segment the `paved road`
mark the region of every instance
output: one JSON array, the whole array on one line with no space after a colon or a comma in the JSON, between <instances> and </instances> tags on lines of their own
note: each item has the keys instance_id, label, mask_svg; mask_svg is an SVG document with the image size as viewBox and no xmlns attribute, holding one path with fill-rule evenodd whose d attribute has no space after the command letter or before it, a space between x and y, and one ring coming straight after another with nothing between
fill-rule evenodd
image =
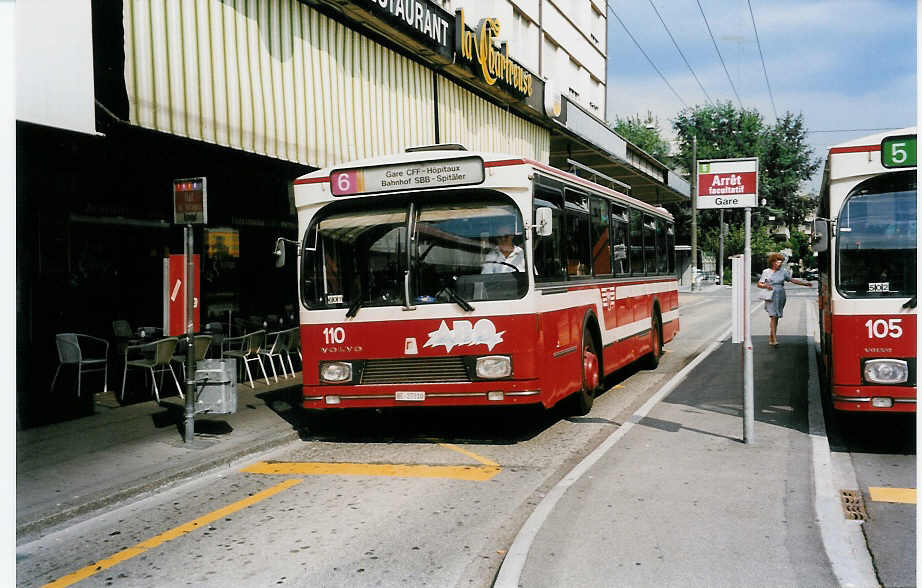
<instances>
[{"instance_id":1,"label":"paved road","mask_svg":"<svg viewBox=\"0 0 922 588\"><path fill-rule=\"evenodd\" d=\"M490 586L512 540L544 495L726 327L727 290L684 295L681 337L669 344L658 371L627 369L608 382L610 389L598 398L590 415L576 418L537 410L406 410L310 420L308 437L272 453L224 468L147 499L121 506L17 548L17 584L34 587L84 569L86 586L229 585L388 585ZM98 572L90 564L106 560L115 565ZM635 439L636 457L643 460L643 440ZM651 433L668 418L646 421ZM802 506L787 505L792 513Z\"/></svg>"}]
</instances>

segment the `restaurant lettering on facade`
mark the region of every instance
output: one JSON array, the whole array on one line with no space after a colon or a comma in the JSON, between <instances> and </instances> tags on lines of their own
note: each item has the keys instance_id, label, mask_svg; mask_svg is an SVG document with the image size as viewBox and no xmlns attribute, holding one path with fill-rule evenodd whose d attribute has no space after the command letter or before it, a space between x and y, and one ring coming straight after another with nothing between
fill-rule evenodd
<instances>
[{"instance_id":1,"label":"restaurant lettering on facade","mask_svg":"<svg viewBox=\"0 0 922 588\"><path fill-rule=\"evenodd\" d=\"M456 52L465 60L479 64L482 77L487 84L493 86L499 79L527 99L533 92L532 82L533 78L532 74L508 56L508 43L502 42L501 51L497 51L493 41L499 37L501 27L497 18L486 18L481 20L476 31L470 30L465 25L464 12L462 8L456 12L455 28Z\"/></svg>"},{"instance_id":2,"label":"restaurant lettering on facade","mask_svg":"<svg viewBox=\"0 0 922 588\"><path fill-rule=\"evenodd\" d=\"M444 54L450 54L452 43L450 36L452 29L449 22L450 16L446 11L423 0L370 0L370 3L385 21L398 26L411 28L416 38L421 38L437 48Z\"/></svg>"}]
</instances>

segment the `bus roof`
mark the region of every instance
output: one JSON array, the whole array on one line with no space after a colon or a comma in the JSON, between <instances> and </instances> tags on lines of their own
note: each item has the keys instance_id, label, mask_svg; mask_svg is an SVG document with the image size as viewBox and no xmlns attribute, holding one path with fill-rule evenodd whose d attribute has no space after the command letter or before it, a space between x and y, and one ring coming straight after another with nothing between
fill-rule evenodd
<instances>
[{"instance_id":1,"label":"bus roof","mask_svg":"<svg viewBox=\"0 0 922 588\"><path fill-rule=\"evenodd\" d=\"M431 151L417 151L401 153L380 157L345 162L302 175L294 181L294 185L312 184L328 181L331 173L336 170L345 170L370 166L405 163L422 160L435 161L472 156L477 156L483 159L485 167L501 167L517 165L527 165L548 173L621 200L633 206L673 220L672 216L666 209L637 199L565 171L540 162L523 157L504 153L467 151L463 150L433 150Z\"/></svg>"},{"instance_id":2,"label":"bus roof","mask_svg":"<svg viewBox=\"0 0 922 588\"><path fill-rule=\"evenodd\" d=\"M890 136L916 134L916 126L891 130L861 137L829 147L829 154L840 153L868 151L878 150L883 139Z\"/></svg>"}]
</instances>

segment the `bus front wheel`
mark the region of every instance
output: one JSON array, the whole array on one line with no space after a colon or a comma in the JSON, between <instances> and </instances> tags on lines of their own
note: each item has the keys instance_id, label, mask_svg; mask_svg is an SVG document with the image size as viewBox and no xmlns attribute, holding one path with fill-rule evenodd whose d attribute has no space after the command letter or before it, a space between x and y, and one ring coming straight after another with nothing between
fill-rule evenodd
<instances>
[{"instance_id":1,"label":"bus front wheel","mask_svg":"<svg viewBox=\"0 0 922 588\"><path fill-rule=\"evenodd\" d=\"M645 361L646 365L645 367L652 370L657 368L662 354L663 341L662 334L662 322L658 312L654 312L652 320L651 331L651 343L652 347L650 352L647 356Z\"/></svg>"}]
</instances>

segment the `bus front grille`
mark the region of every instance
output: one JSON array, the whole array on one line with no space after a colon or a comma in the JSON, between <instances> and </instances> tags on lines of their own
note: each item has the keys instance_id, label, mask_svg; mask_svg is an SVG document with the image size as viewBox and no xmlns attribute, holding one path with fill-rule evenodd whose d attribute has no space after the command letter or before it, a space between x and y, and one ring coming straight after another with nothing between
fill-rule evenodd
<instances>
[{"instance_id":1,"label":"bus front grille","mask_svg":"<svg viewBox=\"0 0 922 588\"><path fill-rule=\"evenodd\" d=\"M361 384L446 383L471 382L462 357L437 357L431 358L372 359L366 360L361 378Z\"/></svg>"}]
</instances>

